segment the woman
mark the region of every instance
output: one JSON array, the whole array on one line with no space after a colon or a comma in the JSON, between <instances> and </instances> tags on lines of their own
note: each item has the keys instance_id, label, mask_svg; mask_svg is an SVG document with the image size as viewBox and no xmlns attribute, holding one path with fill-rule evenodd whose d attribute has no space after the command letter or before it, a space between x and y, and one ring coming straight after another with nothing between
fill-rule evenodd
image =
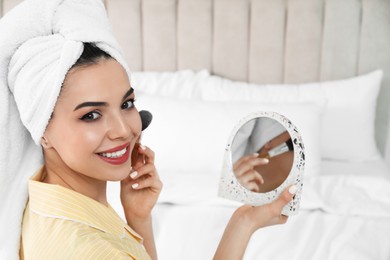
<instances>
[{"instance_id":1,"label":"woman","mask_svg":"<svg viewBox=\"0 0 390 260\"><path fill-rule=\"evenodd\" d=\"M134 105L135 97L134 89L130 86L126 70L120 58L113 57L114 51L106 52L92 44L79 40L84 44L82 53L67 71L65 77L61 83L62 87L47 125L42 122L43 135L33 129L34 125L25 120L23 106L29 106L28 102L17 103L23 121L33 138L41 143L44 159L44 164L29 181L29 200L23 216L20 256L26 259L77 259L81 258L96 259L110 258L157 259L153 235L151 213L162 187L154 163L154 154L151 149L140 144L141 124L140 116ZM255 207L245 205L237 209L231 218L215 254L215 259L241 259L251 235L259 228L286 222L287 217L281 215L282 208L289 202L297 188L293 186L287 190L274 202L265 206ZM107 202L106 195L106 181L121 181L121 200L127 223L120 219ZM44 99L46 92L39 92L33 98ZM15 98L23 94L14 89ZM72 48L73 45L65 44L63 48ZM17 67L21 60L10 64ZM79 23L79 27L87 27L87 24ZM71 6L78 2L66 1ZM28 69L28 66L20 66L24 69ZM56 11L58 16L62 12Z\"/></svg>"},{"instance_id":2,"label":"woman","mask_svg":"<svg viewBox=\"0 0 390 260\"><path fill-rule=\"evenodd\" d=\"M126 71L113 59L107 54L90 44L85 44L81 57L68 72L51 118L41 141L45 164L30 181L30 200L25 212L22 230L22 246L21 255L28 259L44 259L62 257L74 259L83 258L118 258L128 255L138 259L147 257L140 243L142 236L146 249L154 260L156 255L153 237L150 212L156 201L162 185L154 166L154 155L151 150L137 143L141 133L141 119L134 105L135 96L134 89L130 86ZM127 222L131 228L122 222L109 205L106 198L106 181L122 181L121 198ZM97 220L96 215L105 216ZM131 150L134 154L130 160Z\"/></svg>"},{"instance_id":3,"label":"woman","mask_svg":"<svg viewBox=\"0 0 390 260\"><path fill-rule=\"evenodd\" d=\"M73 258L119 258L129 255L135 258L147 258L146 254L133 252L143 252L139 237L143 237L146 250L153 260L157 258L152 229L151 212L160 192L162 185L154 165L154 155L151 149L138 144L141 131L141 120L134 105L135 93L129 82L126 72L119 63L91 44L85 44L83 55L69 71L54 110L52 117L42 138L42 142L45 164L30 181L30 201L26 209L23 224L21 255L29 259L62 256ZM217 259L226 259L227 255L233 259L242 257L244 251L251 234L260 227L284 222L287 218L280 215L281 208L288 202L292 195L285 193L279 200L272 204L261 207L243 206L236 211L228 225L215 257ZM106 181L121 181L121 199L128 227L122 223L127 231L122 237L115 230L102 226L98 220L94 220L94 214L112 216L113 225L121 221L106 201ZM49 212L47 204L52 204ZM78 209L79 204L85 206ZM76 208L70 209L71 204Z\"/></svg>"}]
</instances>

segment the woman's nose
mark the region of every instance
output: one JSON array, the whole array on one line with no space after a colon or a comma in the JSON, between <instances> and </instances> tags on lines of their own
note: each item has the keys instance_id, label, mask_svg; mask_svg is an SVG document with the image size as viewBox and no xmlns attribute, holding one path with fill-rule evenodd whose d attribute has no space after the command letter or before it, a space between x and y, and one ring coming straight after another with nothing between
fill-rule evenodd
<instances>
[{"instance_id":1,"label":"woman's nose","mask_svg":"<svg viewBox=\"0 0 390 260\"><path fill-rule=\"evenodd\" d=\"M109 138L112 139L127 139L132 133L132 131L129 124L127 122L123 116L119 115L111 119L110 126L108 133Z\"/></svg>"}]
</instances>

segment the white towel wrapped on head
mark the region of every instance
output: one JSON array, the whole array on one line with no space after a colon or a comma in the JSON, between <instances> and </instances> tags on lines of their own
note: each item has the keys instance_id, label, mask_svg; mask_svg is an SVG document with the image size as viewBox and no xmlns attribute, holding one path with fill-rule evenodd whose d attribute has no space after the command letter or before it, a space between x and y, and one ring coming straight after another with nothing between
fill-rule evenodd
<instances>
[{"instance_id":1,"label":"white towel wrapped on head","mask_svg":"<svg viewBox=\"0 0 390 260\"><path fill-rule=\"evenodd\" d=\"M0 21L0 168L0 259L18 259L22 216L28 198L27 187L28 178L43 164L41 148L39 144L57 100L63 82L68 71L81 55L84 42L91 42L109 54L115 59L129 72L118 45L111 31L103 2L99 0L26 0L2 17Z\"/></svg>"}]
</instances>

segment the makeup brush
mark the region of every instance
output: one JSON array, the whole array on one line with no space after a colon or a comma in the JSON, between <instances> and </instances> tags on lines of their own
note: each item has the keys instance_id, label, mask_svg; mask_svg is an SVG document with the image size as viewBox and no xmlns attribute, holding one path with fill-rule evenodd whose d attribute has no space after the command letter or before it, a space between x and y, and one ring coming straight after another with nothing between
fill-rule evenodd
<instances>
[{"instance_id":1,"label":"makeup brush","mask_svg":"<svg viewBox=\"0 0 390 260\"><path fill-rule=\"evenodd\" d=\"M265 153L261 153L259 156L259 157L264 158L268 158L268 159L284 153L289 151L293 151L293 144L291 138L289 140L277 146Z\"/></svg>"},{"instance_id":2,"label":"makeup brush","mask_svg":"<svg viewBox=\"0 0 390 260\"><path fill-rule=\"evenodd\" d=\"M143 110L141 111L139 111L139 113L141 120L142 127L142 131L146 129L150 124L152 120L153 116L152 115L149 111ZM136 142L136 144L135 148L132 152L131 159L132 157L132 162L133 162L137 161L138 155L139 154L137 148L138 150L138 146L141 145L141 141L142 133L141 134ZM142 161L145 162L145 157L146 156L142 155L143 158Z\"/></svg>"},{"instance_id":3,"label":"makeup brush","mask_svg":"<svg viewBox=\"0 0 390 260\"><path fill-rule=\"evenodd\" d=\"M146 129L150 124L152 120L153 116L152 115L149 111L143 110L139 112L141 118L142 126L142 131Z\"/></svg>"}]
</instances>

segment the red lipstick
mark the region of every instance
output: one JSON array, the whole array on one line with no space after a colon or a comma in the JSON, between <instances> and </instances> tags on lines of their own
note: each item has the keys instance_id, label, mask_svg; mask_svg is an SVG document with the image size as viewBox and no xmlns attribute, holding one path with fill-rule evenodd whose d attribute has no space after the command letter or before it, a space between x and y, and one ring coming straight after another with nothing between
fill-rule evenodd
<instances>
[{"instance_id":1,"label":"red lipstick","mask_svg":"<svg viewBox=\"0 0 390 260\"><path fill-rule=\"evenodd\" d=\"M128 160L130 153L130 143L127 143L120 146L98 153L97 154L101 159L111 164L118 165L122 164L128 161Z\"/></svg>"}]
</instances>

